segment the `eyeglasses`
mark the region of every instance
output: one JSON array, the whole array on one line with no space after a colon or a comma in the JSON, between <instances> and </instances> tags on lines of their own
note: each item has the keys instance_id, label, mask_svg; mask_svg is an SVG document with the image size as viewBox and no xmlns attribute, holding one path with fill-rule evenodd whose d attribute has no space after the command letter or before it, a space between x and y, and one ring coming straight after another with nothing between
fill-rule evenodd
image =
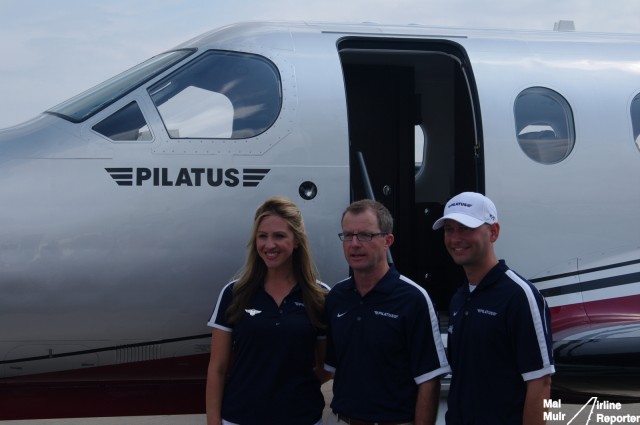
<instances>
[{"instance_id":1,"label":"eyeglasses","mask_svg":"<svg viewBox=\"0 0 640 425\"><path fill-rule=\"evenodd\" d=\"M357 233L339 233L338 236L341 241L352 242L355 236L359 242L367 242L371 241L374 237L379 236L387 235L387 232L372 233L362 232Z\"/></svg>"}]
</instances>

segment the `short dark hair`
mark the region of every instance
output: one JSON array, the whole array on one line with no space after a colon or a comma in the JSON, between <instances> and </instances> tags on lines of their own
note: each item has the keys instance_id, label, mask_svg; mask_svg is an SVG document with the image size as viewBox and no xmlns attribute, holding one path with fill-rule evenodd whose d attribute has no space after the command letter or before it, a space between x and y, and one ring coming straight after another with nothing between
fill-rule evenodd
<instances>
[{"instance_id":1,"label":"short dark hair","mask_svg":"<svg viewBox=\"0 0 640 425\"><path fill-rule=\"evenodd\" d=\"M361 199L363 200L356 201L350 204L343 213L341 221L342 221L347 213L360 214L370 209L376 215L379 227L381 232L391 234L393 231L393 217L387 208L381 203L377 201L369 199Z\"/></svg>"}]
</instances>

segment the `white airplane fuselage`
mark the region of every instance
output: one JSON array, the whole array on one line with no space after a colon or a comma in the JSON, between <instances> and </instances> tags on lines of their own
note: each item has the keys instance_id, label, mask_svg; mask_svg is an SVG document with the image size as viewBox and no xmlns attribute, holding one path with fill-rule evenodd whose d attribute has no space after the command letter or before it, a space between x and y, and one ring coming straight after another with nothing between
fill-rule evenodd
<instances>
[{"instance_id":1,"label":"white airplane fuselage","mask_svg":"<svg viewBox=\"0 0 640 425\"><path fill-rule=\"evenodd\" d=\"M0 289L0 391L10 395L12 388L60 383L150 383L203 382L211 332L206 325L220 290L244 264L255 208L271 195L287 195L301 207L322 280L331 285L349 274L338 237L341 213L351 200L371 196L388 206L396 220L393 260L401 272L426 287L441 312L464 277L445 252L441 233L430 230L449 197L466 190L483 191L497 204L502 231L496 249L509 266L538 286L551 306L559 381L565 391L639 398L640 390L630 383L607 389L589 369L638 378L632 359L640 353L640 117L640 37L566 32L508 32L396 26L283 23L246 23L222 28L200 36L23 124L0 131ZM17 410L10 413L0 404L0 419L30 416Z\"/></svg>"}]
</instances>

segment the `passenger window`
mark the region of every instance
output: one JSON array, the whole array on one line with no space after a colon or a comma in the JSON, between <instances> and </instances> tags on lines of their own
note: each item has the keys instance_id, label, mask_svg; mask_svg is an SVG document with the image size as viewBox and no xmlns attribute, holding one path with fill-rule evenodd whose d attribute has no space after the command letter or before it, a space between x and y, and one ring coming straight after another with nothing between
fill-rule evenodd
<instances>
[{"instance_id":1,"label":"passenger window","mask_svg":"<svg viewBox=\"0 0 640 425\"><path fill-rule=\"evenodd\" d=\"M100 122L93 126L93 130L114 141L151 141L152 137L145 119L136 101L132 102Z\"/></svg>"},{"instance_id":2,"label":"passenger window","mask_svg":"<svg viewBox=\"0 0 640 425\"><path fill-rule=\"evenodd\" d=\"M279 74L275 66L264 58L253 55L228 52L209 51L148 89L149 93L162 118L170 138L198 138L233 139L253 137L267 130L275 121L281 109L281 90Z\"/></svg>"},{"instance_id":3,"label":"passenger window","mask_svg":"<svg viewBox=\"0 0 640 425\"><path fill-rule=\"evenodd\" d=\"M421 125L416 125L414 131L414 157L415 175L418 175L423 166L425 157L426 142L426 137L423 129Z\"/></svg>"},{"instance_id":4,"label":"passenger window","mask_svg":"<svg viewBox=\"0 0 640 425\"><path fill-rule=\"evenodd\" d=\"M639 151L640 149L640 94L635 96L631 104L631 114L633 133L635 144Z\"/></svg>"},{"instance_id":5,"label":"passenger window","mask_svg":"<svg viewBox=\"0 0 640 425\"><path fill-rule=\"evenodd\" d=\"M542 164L554 164L562 161L570 154L575 144L575 136L573 115L568 103L561 95L554 91L543 87L534 87L522 91L516 99L514 107L517 140L524 153L531 159Z\"/></svg>"}]
</instances>

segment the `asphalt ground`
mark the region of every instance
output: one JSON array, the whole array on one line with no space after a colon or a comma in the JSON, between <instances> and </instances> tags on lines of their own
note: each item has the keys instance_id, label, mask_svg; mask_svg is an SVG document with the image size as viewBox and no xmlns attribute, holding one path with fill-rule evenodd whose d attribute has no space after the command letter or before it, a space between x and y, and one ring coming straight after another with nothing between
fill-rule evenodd
<instances>
[{"instance_id":1,"label":"asphalt ground","mask_svg":"<svg viewBox=\"0 0 640 425\"><path fill-rule=\"evenodd\" d=\"M618 405L601 400L593 400L587 404L559 404L549 408L549 414L554 415L547 420L548 425L592 425L604 423L640 423L640 403ZM153 425L203 425L207 422L204 414L196 414L194 415L150 416L116 417L32 420L18 420L0 421L0 425ZM331 381L323 386L323 390L327 406L324 413L325 418L332 414L328 406L332 397ZM444 416L446 409L446 400L442 398L440 404L436 425L445 425ZM639 417L637 421L633 421L627 415Z\"/></svg>"}]
</instances>

